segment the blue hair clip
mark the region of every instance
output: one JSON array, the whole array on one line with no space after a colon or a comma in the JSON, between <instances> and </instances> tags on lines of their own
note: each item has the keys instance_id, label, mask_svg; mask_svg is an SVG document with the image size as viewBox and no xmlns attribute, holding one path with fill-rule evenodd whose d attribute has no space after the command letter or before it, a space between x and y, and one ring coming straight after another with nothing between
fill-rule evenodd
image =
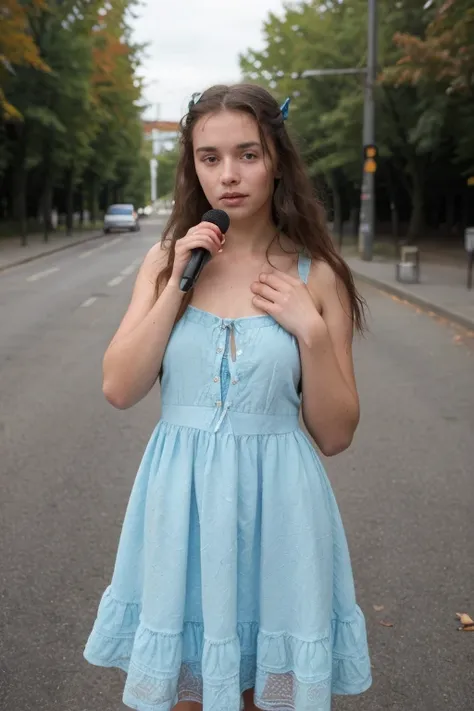
<instances>
[{"instance_id":1,"label":"blue hair clip","mask_svg":"<svg viewBox=\"0 0 474 711\"><path fill-rule=\"evenodd\" d=\"M288 118L289 112L289 106L291 99L289 96L285 101L280 108L282 113L283 119L285 122Z\"/></svg>"},{"instance_id":2,"label":"blue hair clip","mask_svg":"<svg viewBox=\"0 0 474 711\"><path fill-rule=\"evenodd\" d=\"M196 92L194 93L193 93L188 105L188 110L190 111L194 105L198 103L202 95L202 92Z\"/></svg>"}]
</instances>

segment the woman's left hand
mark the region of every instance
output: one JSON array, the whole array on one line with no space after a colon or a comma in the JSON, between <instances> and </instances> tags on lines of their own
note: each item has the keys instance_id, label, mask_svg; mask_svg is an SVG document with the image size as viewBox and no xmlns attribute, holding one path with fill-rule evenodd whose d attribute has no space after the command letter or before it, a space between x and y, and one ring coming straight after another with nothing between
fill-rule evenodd
<instances>
[{"instance_id":1,"label":"woman's left hand","mask_svg":"<svg viewBox=\"0 0 474 711\"><path fill-rule=\"evenodd\" d=\"M309 340L314 334L326 332L326 327L322 317L305 283L285 273L274 269L270 272L264 272L260 274L259 280L252 283L251 289L254 294L253 302L256 307L269 314L284 328L299 340Z\"/></svg>"}]
</instances>

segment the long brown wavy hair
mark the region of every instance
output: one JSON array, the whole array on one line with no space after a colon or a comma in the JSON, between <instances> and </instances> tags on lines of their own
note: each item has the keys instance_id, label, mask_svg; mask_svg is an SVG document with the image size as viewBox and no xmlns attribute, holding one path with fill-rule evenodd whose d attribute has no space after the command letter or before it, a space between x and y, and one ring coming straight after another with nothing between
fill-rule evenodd
<instances>
[{"instance_id":1,"label":"long brown wavy hair","mask_svg":"<svg viewBox=\"0 0 474 711\"><path fill-rule=\"evenodd\" d=\"M188 113L181 120L180 154L177 168L172 212L163 233L162 247L169 250L167 265L157 277L157 292L170 278L173 266L176 241L185 235L190 228L200 222L203 214L212 207L205 196L195 170L193 147L193 128L201 117L224 110L240 111L251 115L257 122L264 152L269 153L268 142L272 140L279 163L277 167L280 177L275 182L272 205L272 216L278 232L285 234L297 248L315 259L327 262L346 287L350 299L352 319L355 329L362 333L365 329L365 301L358 293L349 267L338 253L327 229L325 211L316 194L303 162L288 132L278 103L268 91L258 85L246 84L237 84L232 86L216 85L206 90L197 101L190 101ZM178 318L182 316L192 297L192 290L184 296Z\"/></svg>"}]
</instances>

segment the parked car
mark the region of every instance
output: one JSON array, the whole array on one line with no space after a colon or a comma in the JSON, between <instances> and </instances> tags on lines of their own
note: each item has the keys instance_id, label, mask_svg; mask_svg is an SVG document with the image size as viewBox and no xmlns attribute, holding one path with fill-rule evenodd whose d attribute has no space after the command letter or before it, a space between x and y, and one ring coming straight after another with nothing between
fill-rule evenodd
<instances>
[{"instance_id":1,"label":"parked car","mask_svg":"<svg viewBox=\"0 0 474 711\"><path fill-rule=\"evenodd\" d=\"M112 230L121 230L140 231L139 217L137 212L132 204L114 204L109 206L104 217L104 225L103 227L104 233L108 233Z\"/></svg>"}]
</instances>

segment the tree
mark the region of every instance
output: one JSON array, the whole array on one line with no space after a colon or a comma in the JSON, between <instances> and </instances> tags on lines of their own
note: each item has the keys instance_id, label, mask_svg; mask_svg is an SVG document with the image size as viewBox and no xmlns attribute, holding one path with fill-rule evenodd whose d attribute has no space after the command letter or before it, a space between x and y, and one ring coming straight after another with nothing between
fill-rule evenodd
<instances>
[{"instance_id":1,"label":"tree","mask_svg":"<svg viewBox=\"0 0 474 711\"><path fill-rule=\"evenodd\" d=\"M240 59L244 77L266 84L282 99L287 93L293 96L290 124L300 137L311 174L316 178L323 178L331 193L336 230L341 232L342 222L349 214L356 228L362 167L363 80L350 75L328 76L304 79L297 78L306 69L333 69L366 66L367 0L321 1L314 0L294 6L287 6L282 19L271 14L264 26L265 48L260 53L250 50ZM455 170L446 170L454 137L455 118L450 101L433 87L395 84L386 80L385 68L397 65L402 55L400 47L393 39L396 32L422 36L433 20L436 10L427 3L414 4L409 0L379 2L379 59L382 72L376 87L377 123L377 141L380 156L377 177L378 205L386 214L390 205L395 224L399 210L405 211L407 197L411 204L408 235L412 240L423 234L427 208L427 180L439 190L448 175L451 179Z\"/></svg>"},{"instance_id":2,"label":"tree","mask_svg":"<svg viewBox=\"0 0 474 711\"><path fill-rule=\"evenodd\" d=\"M178 142L163 151L157 156L158 164L158 192L160 198L165 198L171 196L173 192L175 183L176 171L178 161L179 149Z\"/></svg>"},{"instance_id":3,"label":"tree","mask_svg":"<svg viewBox=\"0 0 474 711\"><path fill-rule=\"evenodd\" d=\"M343 218L343 192L347 192L353 202L360 179L363 89L361 80L350 76L327 76L323 78L295 79L297 75L309 68L330 69L363 65L363 51L366 33L363 19L362 0L354 0L350 4L310 2L286 9L283 19L271 14L264 27L265 49L258 53L251 51L241 57L241 67L247 79L265 82L282 100L287 94L293 97L290 126L299 137L302 150L312 176L323 180L330 188L333 200L334 220L340 232Z\"/></svg>"},{"instance_id":4,"label":"tree","mask_svg":"<svg viewBox=\"0 0 474 711\"><path fill-rule=\"evenodd\" d=\"M144 165L140 99L141 83L136 76L143 48L134 45L130 38L129 18L137 0L118 0L113 3L102 0L38 0L22 18L29 23L24 31L31 39L46 70L38 72L35 64L22 62L5 84L5 98L9 105L16 107L16 115L10 115L3 128L6 159L0 167L0 180L4 176L0 189L14 217L20 222L26 244L26 214L42 212L46 240L48 234L53 200L57 201L65 213L68 232L72 230L73 212L78 209L82 216L86 197L92 217L96 218L99 202L105 203L113 196L131 191L136 196L145 194L149 180Z\"/></svg>"},{"instance_id":5,"label":"tree","mask_svg":"<svg viewBox=\"0 0 474 711\"><path fill-rule=\"evenodd\" d=\"M9 75L14 75L16 66L28 66L39 71L49 71L49 67L42 59L37 46L30 30L30 19L45 9L45 0L30 0L29 4L25 6L20 0L3 0L1 11L2 17L0 39L0 106L4 119L13 118L19 119L21 115L15 107L6 99L3 87L7 81Z\"/></svg>"},{"instance_id":6,"label":"tree","mask_svg":"<svg viewBox=\"0 0 474 711\"><path fill-rule=\"evenodd\" d=\"M450 93L462 93L473 99L474 93L474 7L471 0L444 0L428 25L423 37L403 32L397 32L394 36L395 43L402 50L402 54L395 67L386 71L386 78L391 77L400 83L411 83L415 85L423 80L439 83L447 87Z\"/></svg>"},{"instance_id":7,"label":"tree","mask_svg":"<svg viewBox=\"0 0 474 711\"><path fill-rule=\"evenodd\" d=\"M14 158L15 204L14 215L25 225L27 177L33 170L40 171L42 179L41 201L46 240L50 221L52 192L55 180L65 174L68 203L68 229L71 225L71 197L74 185L75 164L83 158L88 145L87 127L90 102L90 78L92 71L92 62L89 37L94 21L93 3L67 1L59 3L52 1L30 17L30 31L42 56L48 64L50 71L39 75L29 66L19 68L8 89L23 119L12 123L12 131L15 145Z\"/></svg>"},{"instance_id":8,"label":"tree","mask_svg":"<svg viewBox=\"0 0 474 711\"><path fill-rule=\"evenodd\" d=\"M401 51L401 55L397 62L385 70L383 77L386 84L398 87L407 86L416 87L436 98L438 105L442 104L449 109L454 118L452 127L458 161L465 164L465 173L474 172L474 132L471 128L474 124L474 7L471 0L447 0L439 6L426 28L424 35L417 35L399 32L394 35L394 42Z\"/></svg>"},{"instance_id":9,"label":"tree","mask_svg":"<svg viewBox=\"0 0 474 711\"><path fill-rule=\"evenodd\" d=\"M93 35L94 73L92 79L93 100L98 130L92 145L92 154L86 173L89 186L89 204L91 215L96 216L100 183L105 183L105 202L108 202L117 188L117 178L119 174L126 180L131 180L131 163L123 158L130 155L132 163L137 158L141 161L142 151L141 147L142 139L140 116L143 107L139 103L142 87L136 73L143 47L132 44L126 17L126 10L130 4L122 0L101 10ZM147 184L142 166L140 173L144 182L142 192L144 192Z\"/></svg>"}]
</instances>

